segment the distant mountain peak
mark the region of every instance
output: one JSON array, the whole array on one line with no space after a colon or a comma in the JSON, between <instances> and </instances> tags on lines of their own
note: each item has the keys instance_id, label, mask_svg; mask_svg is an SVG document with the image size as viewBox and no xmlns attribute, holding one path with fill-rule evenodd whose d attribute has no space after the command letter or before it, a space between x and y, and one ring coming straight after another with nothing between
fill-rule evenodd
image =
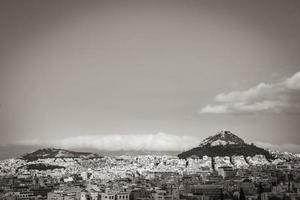
<instances>
[{"instance_id":1,"label":"distant mountain peak","mask_svg":"<svg viewBox=\"0 0 300 200\"><path fill-rule=\"evenodd\" d=\"M231 131L227 130L223 130L221 131L220 131L216 134L205 139L201 142L199 146L210 146L227 145L232 145L236 144L237 145L241 145L245 144L244 140L232 133Z\"/></svg>"}]
</instances>

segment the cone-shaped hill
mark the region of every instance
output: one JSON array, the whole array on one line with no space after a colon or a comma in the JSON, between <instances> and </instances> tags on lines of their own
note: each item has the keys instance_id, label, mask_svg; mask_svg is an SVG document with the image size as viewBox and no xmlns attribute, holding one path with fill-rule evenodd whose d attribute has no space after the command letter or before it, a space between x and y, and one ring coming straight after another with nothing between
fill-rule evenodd
<instances>
[{"instance_id":1,"label":"cone-shaped hill","mask_svg":"<svg viewBox=\"0 0 300 200\"><path fill-rule=\"evenodd\" d=\"M201 158L204 156L214 157L219 156L223 157L226 156L244 156L245 158L249 156L252 157L256 155L263 155L270 160L274 157L266 150L262 148L258 147L253 144L249 144L245 143L243 139L240 138L234 134L229 131L221 131L215 135L207 138L202 141L199 146L184 152L180 153L178 156L179 158L184 159L191 157L197 157Z\"/></svg>"}]
</instances>

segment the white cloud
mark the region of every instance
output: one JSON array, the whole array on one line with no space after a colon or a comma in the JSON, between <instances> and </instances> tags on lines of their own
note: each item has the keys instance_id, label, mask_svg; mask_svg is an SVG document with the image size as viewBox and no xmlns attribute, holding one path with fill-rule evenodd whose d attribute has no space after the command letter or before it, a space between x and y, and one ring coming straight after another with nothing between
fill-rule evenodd
<instances>
[{"instance_id":1,"label":"white cloud","mask_svg":"<svg viewBox=\"0 0 300 200\"><path fill-rule=\"evenodd\" d=\"M300 145L296 144L274 144L263 142L255 142L254 144L260 147L265 148L271 149L273 150L277 150L283 152L287 152L300 153Z\"/></svg>"},{"instance_id":2,"label":"white cloud","mask_svg":"<svg viewBox=\"0 0 300 200\"><path fill-rule=\"evenodd\" d=\"M286 86L291 89L300 90L300 72L297 73L291 77L286 80Z\"/></svg>"},{"instance_id":3,"label":"white cloud","mask_svg":"<svg viewBox=\"0 0 300 200\"><path fill-rule=\"evenodd\" d=\"M200 114L212 113L216 114L229 113L245 113L268 112L273 112L280 113L278 112L300 113L300 71L290 77L282 81L271 84L261 83L247 90L241 91L234 91L227 93L223 93L216 95L212 104L207 105L200 110Z\"/></svg>"},{"instance_id":4,"label":"white cloud","mask_svg":"<svg viewBox=\"0 0 300 200\"><path fill-rule=\"evenodd\" d=\"M80 136L72 137L54 141L42 141L38 140L22 141L17 142L16 144L23 145L31 145L48 146L62 148L92 148L100 150L114 151L123 150L134 150L157 151L181 151L189 149L198 145L200 140L199 138L191 136L181 136L163 133L161 132L156 134L128 134L124 135L120 134L104 135L92 135Z\"/></svg>"},{"instance_id":5,"label":"white cloud","mask_svg":"<svg viewBox=\"0 0 300 200\"><path fill-rule=\"evenodd\" d=\"M120 135L122 134L102 135L91 135L71 137L58 140L47 141L41 140L26 140L20 141L13 143L14 145L37 146L47 146L52 147L69 149L76 148L87 148L100 150L115 151L125 150L126 151L134 150L139 151L185 151L192 148L197 147L202 139L198 137L192 136L182 136L174 135L160 132L155 134L128 134ZM254 144L258 146L263 148L267 148L275 150L291 152L300 153L300 144L274 144L263 142L254 142Z\"/></svg>"}]
</instances>

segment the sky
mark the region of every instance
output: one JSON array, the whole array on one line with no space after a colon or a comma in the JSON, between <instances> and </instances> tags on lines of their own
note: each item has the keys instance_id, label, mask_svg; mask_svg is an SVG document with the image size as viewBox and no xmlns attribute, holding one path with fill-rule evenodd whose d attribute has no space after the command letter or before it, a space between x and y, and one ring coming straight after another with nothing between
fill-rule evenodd
<instances>
[{"instance_id":1,"label":"sky","mask_svg":"<svg viewBox=\"0 0 300 200\"><path fill-rule=\"evenodd\" d=\"M55 146L67 148L93 148L101 150L184 150L199 144L201 140L223 129L229 130L246 141L269 147L296 152L300 152L300 0L264 0L240 1L236 0L184 1L140 1L98 1L54 0L48 1L30 0L26 1L2 0L0 6L0 146Z\"/></svg>"}]
</instances>

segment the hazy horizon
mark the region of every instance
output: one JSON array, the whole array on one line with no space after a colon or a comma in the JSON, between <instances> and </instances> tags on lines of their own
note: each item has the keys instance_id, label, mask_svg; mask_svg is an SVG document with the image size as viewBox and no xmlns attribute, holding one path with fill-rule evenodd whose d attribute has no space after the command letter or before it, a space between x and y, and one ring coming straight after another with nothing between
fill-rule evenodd
<instances>
[{"instance_id":1,"label":"hazy horizon","mask_svg":"<svg viewBox=\"0 0 300 200\"><path fill-rule=\"evenodd\" d=\"M0 1L0 147L4 149L0 154L4 155L7 148L19 148L18 152L38 146L58 146L64 148L91 148L110 151L129 150L180 151L195 146L203 139L223 129L229 130L246 141L267 147L300 153L300 1L294 0L287 1L269 0L239 1L235 0L221 1L214 0L210 1L85 1L40 1L30 0L25 2L12 0Z\"/></svg>"}]
</instances>

